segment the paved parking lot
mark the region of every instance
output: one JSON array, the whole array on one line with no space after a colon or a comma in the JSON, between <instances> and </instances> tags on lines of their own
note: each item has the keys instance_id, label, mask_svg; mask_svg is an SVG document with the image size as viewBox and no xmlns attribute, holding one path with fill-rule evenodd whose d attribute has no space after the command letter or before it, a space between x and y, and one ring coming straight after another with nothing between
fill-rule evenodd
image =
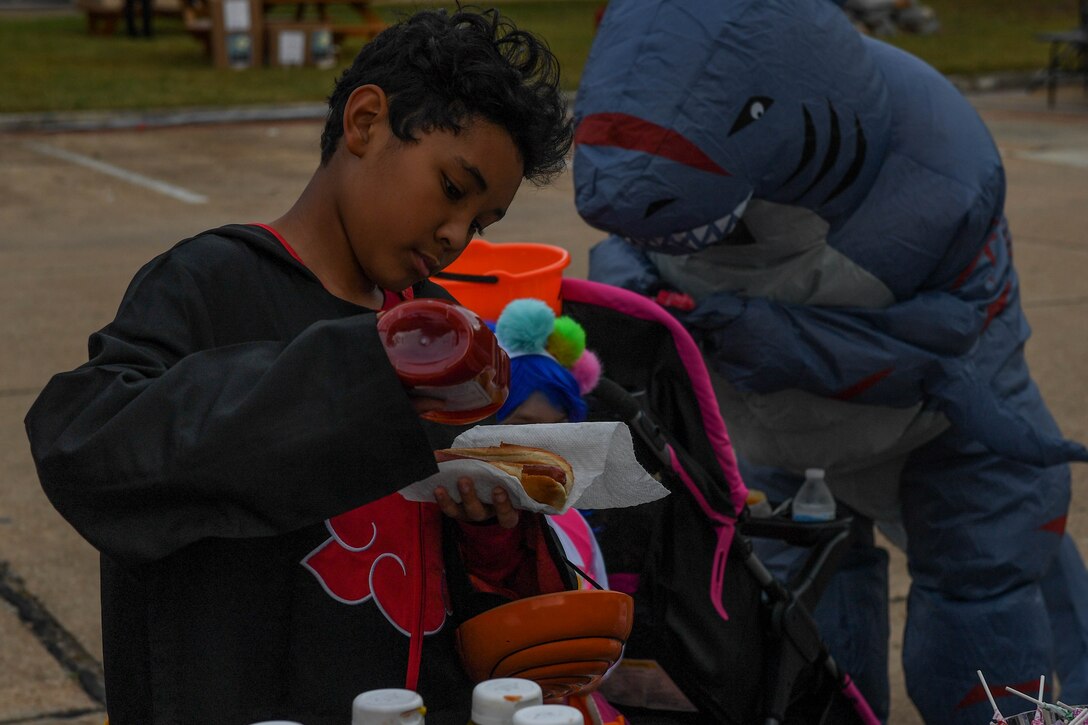
<instances>
[{"instance_id":1,"label":"paved parking lot","mask_svg":"<svg viewBox=\"0 0 1088 725\"><path fill-rule=\"evenodd\" d=\"M54 512L38 486L22 426L23 415L49 377L84 361L87 335L109 321L130 277L142 263L183 237L223 223L272 220L285 210L300 192L318 162L319 121L302 120L57 133L0 133L0 369L0 723L102 723L99 658L101 654L96 554ZM1009 180L1008 209L1028 317L1036 331L1027 351L1037 379L1067 436L1088 439L1088 102L1076 87L1062 90L1057 110L1047 110L1043 96L1016 91L974 96L1005 157ZM529 241L559 244L572 252L571 276L585 276L588 247L602 235L581 222L574 210L569 176L548 188L523 190L506 219L487 235L493 241ZM1075 467L1075 498L1068 528L1088 551L1088 465ZM898 669L898 631L891 656L895 676L892 722L901 725L921 722L905 698ZM907 580L901 557L893 558L893 631L901 626Z\"/></svg>"}]
</instances>

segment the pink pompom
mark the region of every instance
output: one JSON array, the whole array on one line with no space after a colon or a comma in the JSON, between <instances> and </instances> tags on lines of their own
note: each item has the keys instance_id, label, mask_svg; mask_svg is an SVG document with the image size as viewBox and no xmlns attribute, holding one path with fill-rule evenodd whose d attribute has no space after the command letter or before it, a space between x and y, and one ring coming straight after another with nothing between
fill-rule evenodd
<instances>
[{"instance_id":1,"label":"pink pompom","mask_svg":"<svg viewBox=\"0 0 1088 725\"><path fill-rule=\"evenodd\" d=\"M578 384L580 392L583 396L593 390L597 385L602 373L602 365L598 357L587 348L571 367L570 371Z\"/></svg>"}]
</instances>

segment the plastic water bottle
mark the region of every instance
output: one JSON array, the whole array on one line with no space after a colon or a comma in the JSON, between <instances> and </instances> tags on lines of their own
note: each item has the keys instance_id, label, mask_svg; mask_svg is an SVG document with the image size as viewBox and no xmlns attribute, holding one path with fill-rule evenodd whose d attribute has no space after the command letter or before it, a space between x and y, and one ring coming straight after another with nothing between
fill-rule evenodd
<instances>
[{"instance_id":1,"label":"plastic water bottle","mask_svg":"<svg viewBox=\"0 0 1088 725\"><path fill-rule=\"evenodd\" d=\"M801 522L821 522L833 520L836 515L836 502L826 483L824 469L813 468L805 470L805 480L793 499L792 506L792 519Z\"/></svg>"}]
</instances>

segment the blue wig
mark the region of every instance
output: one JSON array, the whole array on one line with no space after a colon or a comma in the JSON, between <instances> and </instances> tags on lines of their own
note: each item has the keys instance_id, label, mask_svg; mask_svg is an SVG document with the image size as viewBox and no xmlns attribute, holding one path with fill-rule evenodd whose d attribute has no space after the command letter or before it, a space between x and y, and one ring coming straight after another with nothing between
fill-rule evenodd
<instances>
[{"instance_id":1,"label":"blue wig","mask_svg":"<svg viewBox=\"0 0 1088 725\"><path fill-rule=\"evenodd\" d=\"M534 298L519 298L508 303L493 328L500 344L510 354L510 391L504 406L496 413L500 422L506 419L535 392L540 391L554 407L565 413L569 422L581 422L587 419L587 405L582 397L596 386L601 374L600 362L595 354L585 348L585 332L579 323L567 316L556 317L555 313L544 301Z\"/></svg>"},{"instance_id":2,"label":"blue wig","mask_svg":"<svg viewBox=\"0 0 1088 725\"><path fill-rule=\"evenodd\" d=\"M587 406L581 395L578 383L573 374L548 354L524 354L513 356L510 362L510 392L504 404L497 413L497 418L501 422L511 414L536 391L542 392L554 407L567 412L569 422L583 422L587 416Z\"/></svg>"}]
</instances>

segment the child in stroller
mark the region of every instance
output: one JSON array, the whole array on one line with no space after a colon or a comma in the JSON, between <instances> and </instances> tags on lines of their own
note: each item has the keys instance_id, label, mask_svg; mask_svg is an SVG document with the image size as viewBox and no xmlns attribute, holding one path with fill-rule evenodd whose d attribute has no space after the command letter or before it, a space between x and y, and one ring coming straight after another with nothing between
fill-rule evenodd
<instances>
[{"instance_id":1,"label":"child in stroller","mask_svg":"<svg viewBox=\"0 0 1088 725\"><path fill-rule=\"evenodd\" d=\"M587 407L584 396L596 387L602 371L595 353L586 349L584 328L568 317L557 317L547 304L537 298L520 298L511 301L505 306L494 326L497 339L511 358L510 390L506 401L496 414L497 422L508 425L571 422L581 422L587 419ZM582 514L571 507L565 513L548 517L569 559L579 572L583 586L608 588L607 573L598 544Z\"/></svg>"}]
</instances>

